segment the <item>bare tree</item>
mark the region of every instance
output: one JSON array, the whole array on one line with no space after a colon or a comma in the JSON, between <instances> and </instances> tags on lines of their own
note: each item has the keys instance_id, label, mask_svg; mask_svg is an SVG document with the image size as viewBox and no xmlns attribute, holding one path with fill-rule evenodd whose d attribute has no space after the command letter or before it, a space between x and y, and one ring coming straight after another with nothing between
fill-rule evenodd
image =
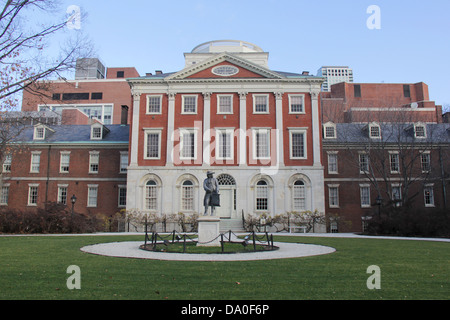
<instances>
[{"instance_id":1,"label":"bare tree","mask_svg":"<svg viewBox=\"0 0 450 320\"><path fill-rule=\"evenodd\" d=\"M91 47L86 37L82 35L81 30L75 30L67 28L68 15L64 9L62 14L57 0L3 0L0 9L0 101L2 110L11 110L17 103L16 95L26 88L33 90L44 84L43 80L61 76L65 72L75 67L76 59L81 56L88 56ZM52 40L62 44L57 56L51 56L47 50ZM28 22L33 20L30 16L41 16L40 22L35 24ZM76 19L85 18L81 16ZM44 23L41 21L49 21Z\"/></svg>"}]
</instances>

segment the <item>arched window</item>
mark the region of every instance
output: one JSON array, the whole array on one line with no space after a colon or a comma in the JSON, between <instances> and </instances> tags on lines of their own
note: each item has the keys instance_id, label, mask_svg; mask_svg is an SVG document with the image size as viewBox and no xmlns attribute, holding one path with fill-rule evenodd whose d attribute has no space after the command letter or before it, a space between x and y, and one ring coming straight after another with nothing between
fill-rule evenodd
<instances>
[{"instance_id":1,"label":"arched window","mask_svg":"<svg viewBox=\"0 0 450 320\"><path fill-rule=\"evenodd\" d=\"M297 180L294 182L293 189L293 210L296 211L301 211L306 209L306 200L305 183L301 180Z\"/></svg>"},{"instance_id":2,"label":"arched window","mask_svg":"<svg viewBox=\"0 0 450 320\"><path fill-rule=\"evenodd\" d=\"M193 211L194 209L194 184L191 180L187 180L183 182L182 187L182 210L187 211Z\"/></svg>"},{"instance_id":3,"label":"arched window","mask_svg":"<svg viewBox=\"0 0 450 320\"><path fill-rule=\"evenodd\" d=\"M268 185L266 181L264 180L260 180L257 182L256 189L256 210L261 211L267 211L268 209L268 195L269 197L268 190Z\"/></svg>"},{"instance_id":4,"label":"arched window","mask_svg":"<svg viewBox=\"0 0 450 320\"><path fill-rule=\"evenodd\" d=\"M158 192L157 191L157 186L158 188L157 182L153 180L149 180L146 184L145 197L145 209L148 210L156 211L158 209L157 196Z\"/></svg>"}]
</instances>

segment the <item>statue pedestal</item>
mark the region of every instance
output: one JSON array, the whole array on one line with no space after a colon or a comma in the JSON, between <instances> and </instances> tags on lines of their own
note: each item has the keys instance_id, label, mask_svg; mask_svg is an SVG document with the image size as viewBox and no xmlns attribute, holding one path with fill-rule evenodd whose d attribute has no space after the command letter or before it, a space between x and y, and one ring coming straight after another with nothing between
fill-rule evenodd
<instances>
[{"instance_id":1,"label":"statue pedestal","mask_svg":"<svg viewBox=\"0 0 450 320\"><path fill-rule=\"evenodd\" d=\"M198 241L197 246L214 247L221 246L220 240L220 217L212 216L200 216L198 219Z\"/></svg>"}]
</instances>

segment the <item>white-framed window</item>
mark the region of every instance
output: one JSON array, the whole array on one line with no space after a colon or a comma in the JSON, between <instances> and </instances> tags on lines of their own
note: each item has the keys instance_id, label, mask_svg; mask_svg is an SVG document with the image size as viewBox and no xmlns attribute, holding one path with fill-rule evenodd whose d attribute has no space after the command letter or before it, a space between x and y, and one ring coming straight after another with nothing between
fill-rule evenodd
<instances>
[{"instance_id":1,"label":"white-framed window","mask_svg":"<svg viewBox=\"0 0 450 320\"><path fill-rule=\"evenodd\" d=\"M127 186L125 185L119 185L118 188L118 207L122 208L126 207L127 190Z\"/></svg>"},{"instance_id":2,"label":"white-framed window","mask_svg":"<svg viewBox=\"0 0 450 320\"><path fill-rule=\"evenodd\" d=\"M8 183L4 183L2 186L0 196L0 205L5 206L9 205L8 204L9 196L10 184Z\"/></svg>"},{"instance_id":3,"label":"white-framed window","mask_svg":"<svg viewBox=\"0 0 450 320\"><path fill-rule=\"evenodd\" d=\"M376 123L370 123L369 126L369 137L373 139L380 139L381 137L381 130L380 126Z\"/></svg>"},{"instance_id":4,"label":"white-framed window","mask_svg":"<svg viewBox=\"0 0 450 320\"><path fill-rule=\"evenodd\" d=\"M336 151L329 151L328 153L327 151L328 161L328 173L331 174L337 174L338 172L338 152Z\"/></svg>"},{"instance_id":5,"label":"white-framed window","mask_svg":"<svg viewBox=\"0 0 450 320\"><path fill-rule=\"evenodd\" d=\"M98 185L88 185L88 192L87 203L87 207L97 207L98 201Z\"/></svg>"},{"instance_id":6,"label":"white-framed window","mask_svg":"<svg viewBox=\"0 0 450 320\"><path fill-rule=\"evenodd\" d=\"M269 202L269 190L268 183L264 180L259 180L256 185L256 211L266 211L268 210Z\"/></svg>"},{"instance_id":7,"label":"white-framed window","mask_svg":"<svg viewBox=\"0 0 450 320\"><path fill-rule=\"evenodd\" d=\"M70 151L61 151L60 154L60 173L67 173L69 172L70 158Z\"/></svg>"},{"instance_id":8,"label":"white-framed window","mask_svg":"<svg viewBox=\"0 0 450 320\"><path fill-rule=\"evenodd\" d=\"M420 123L416 123L415 125L414 123L414 132L415 138L421 139L426 138L427 134L426 133L426 126L424 124Z\"/></svg>"},{"instance_id":9,"label":"white-framed window","mask_svg":"<svg viewBox=\"0 0 450 320\"><path fill-rule=\"evenodd\" d=\"M324 131L324 138L327 139L334 139L337 137L336 134L336 126L335 124L331 122L328 122L323 125Z\"/></svg>"},{"instance_id":10,"label":"white-framed window","mask_svg":"<svg viewBox=\"0 0 450 320\"><path fill-rule=\"evenodd\" d=\"M339 185L328 185L329 197L329 207L332 208L338 208L339 206Z\"/></svg>"},{"instance_id":11,"label":"white-framed window","mask_svg":"<svg viewBox=\"0 0 450 320\"><path fill-rule=\"evenodd\" d=\"M161 114L162 112L162 96L160 95L148 95L147 98L147 104L146 113L149 114Z\"/></svg>"},{"instance_id":12,"label":"white-framed window","mask_svg":"<svg viewBox=\"0 0 450 320\"><path fill-rule=\"evenodd\" d=\"M183 160L195 160L197 157L197 130L195 129L180 129L180 159Z\"/></svg>"},{"instance_id":13,"label":"white-framed window","mask_svg":"<svg viewBox=\"0 0 450 320\"><path fill-rule=\"evenodd\" d=\"M153 130L155 129L145 129L144 140L144 159L160 159L161 155L161 129Z\"/></svg>"},{"instance_id":14,"label":"white-framed window","mask_svg":"<svg viewBox=\"0 0 450 320\"><path fill-rule=\"evenodd\" d=\"M390 172L396 174L400 172L400 165L399 154L400 153L392 151L394 152L389 152L390 168Z\"/></svg>"},{"instance_id":15,"label":"white-framed window","mask_svg":"<svg viewBox=\"0 0 450 320\"><path fill-rule=\"evenodd\" d=\"M31 154L31 160L30 173L39 173L40 167L40 160L41 152L39 151L33 151Z\"/></svg>"},{"instance_id":16,"label":"white-framed window","mask_svg":"<svg viewBox=\"0 0 450 320\"><path fill-rule=\"evenodd\" d=\"M292 206L294 211L302 211L306 209L306 193L305 184L302 180L298 180L294 182L293 189L293 206Z\"/></svg>"},{"instance_id":17,"label":"white-framed window","mask_svg":"<svg viewBox=\"0 0 450 320\"><path fill-rule=\"evenodd\" d=\"M423 173L427 173L431 171L431 155L429 151L424 151L423 153L422 151L420 157L421 161L421 168Z\"/></svg>"},{"instance_id":18,"label":"white-framed window","mask_svg":"<svg viewBox=\"0 0 450 320\"><path fill-rule=\"evenodd\" d=\"M158 187L157 182L153 180L149 180L146 184L145 189L145 209L148 210L152 211L156 211L158 207L157 198L157 194Z\"/></svg>"},{"instance_id":19,"label":"white-framed window","mask_svg":"<svg viewBox=\"0 0 450 320\"><path fill-rule=\"evenodd\" d=\"M289 130L290 134L290 158L293 159L306 159L307 157L306 140L307 142L306 135L306 129L291 129Z\"/></svg>"},{"instance_id":20,"label":"white-framed window","mask_svg":"<svg viewBox=\"0 0 450 320\"><path fill-rule=\"evenodd\" d=\"M215 130L216 134L216 158L219 160L232 160L234 156L234 129L230 128L221 128Z\"/></svg>"},{"instance_id":21,"label":"white-framed window","mask_svg":"<svg viewBox=\"0 0 450 320\"><path fill-rule=\"evenodd\" d=\"M232 114L233 112L233 95L218 95L217 98L217 114Z\"/></svg>"},{"instance_id":22,"label":"white-framed window","mask_svg":"<svg viewBox=\"0 0 450 320\"><path fill-rule=\"evenodd\" d=\"M254 159L270 159L270 129L257 128L252 130L253 134L253 151Z\"/></svg>"},{"instance_id":23,"label":"white-framed window","mask_svg":"<svg viewBox=\"0 0 450 320\"><path fill-rule=\"evenodd\" d=\"M181 194L181 209L184 211L194 211L194 184L191 180L188 180L184 181L181 187L182 187Z\"/></svg>"},{"instance_id":24,"label":"white-framed window","mask_svg":"<svg viewBox=\"0 0 450 320\"><path fill-rule=\"evenodd\" d=\"M89 173L98 173L99 171L99 152L97 151L90 151L89 154Z\"/></svg>"},{"instance_id":25,"label":"white-framed window","mask_svg":"<svg viewBox=\"0 0 450 320\"><path fill-rule=\"evenodd\" d=\"M370 207L371 207L370 189L370 185L366 184L362 184L361 186L360 184L360 191L361 207L365 208Z\"/></svg>"},{"instance_id":26,"label":"white-framed window","mask_svg":"<svg viewBox=\"0 0 450 320\"><path fill-rule=\"evenodd\" d=\"M127 151L120 151L120 169L119 173L127 173L128 162L129 156Z\"/></svg>"},{"instance_id":27,"label":"white-framed window","mask_svg":"<svg viewBox=\"0 0 450 320\"><path fill-rule=\"evenodd\" d=\"M292 114L304 114L305 112L305 108L304 104L305 96L304 94L297 94L293 95L289 95L289 113Z\"/></svg>"},{"instance_id":28,"label":"white-framed window","mask_svg":"<svg viewBox=\"0 0 450 320\"><path fill-rule=\"evenodd\" d=\"M7 173L11 172L12 159L12 155L11 154L7 154L5 157L3 164L3 173Z\"/></svg>"},{"instance_id":29,"label":"white-framed window","mask_svg":"<svg viewBox=\"0 0 450 320\"><path fill-rule=\"evenodd\" d=\"M197 112L197 104L198 96L196 95L183 95L182 98L182 114L196 114Z\"/></svg>"},{"instance_id":30,"label":"white-framed window","mask_svg":"<svg viewBox=\"0 0 450 320\"><path fill-rule=\"evenodd\" d=\"M69 185L58 185L58 189L57 202L65 205L67 204L68 186Z\"/></svg>"},{"instance_id":31,"label":"white-framed window","mask_svg":"<svg viewBox=\"0 0 450 320\"><path fill-rule=\"evenodd\" d=\"M394 206L398 207L402 205L402 188L401 184L392 184L391 188L392 190L392 200L394 204Z\"/></svg>"},{"instance_id":32,"label":"white-framed window","mask_svg":"<svg viewBox=\"0 0 450 320\"><path fill-rule=\"evenodd\" d=\"M265 114L269 113L269 95L267 94L254 94L253 97L253 113L258 113Z\"/></svg>"},{"instance_id":33,"label":"white-framed window","mask_svg":"<svg viewBox=\"0 0 450 320\"><path fill-rule=\"evenodd\" d=\"M426 207L433 207L435 206L434 199L434 185L432 184L426 184L424 187L424 203Z\"/></svg>"},{"instance_id":34,"label":"white-framed window","mask_svg":"<svg viewBox=\"0 0 450 320\"><path fill-rule=\"evenodd\" d=\"M359 167L360 173L365 173L369 172L369 156L368 154L364 152L360 152L359 155Z\"/></svg>"},{"instance_id":35,"label":"white-framed window","mask_svg":"<svg viewBox=\"0 0 450 320\"><path fill-rule=\"evenodd\" d=\"M45 127L41 126L36 126L34 129L34 140L44 140L45 138Z\"/></svg>"},{"instance_id":36,"label":"white-framed window","mask_svg":"<svg viewBox=\"0 0 450 320\"><path fill-rule=\"evenodd\" d=\"M36 206L38 201L38 189L39 185L37 184L29 184L28 199L28 206Z\"/></svg>"}]
</instances>

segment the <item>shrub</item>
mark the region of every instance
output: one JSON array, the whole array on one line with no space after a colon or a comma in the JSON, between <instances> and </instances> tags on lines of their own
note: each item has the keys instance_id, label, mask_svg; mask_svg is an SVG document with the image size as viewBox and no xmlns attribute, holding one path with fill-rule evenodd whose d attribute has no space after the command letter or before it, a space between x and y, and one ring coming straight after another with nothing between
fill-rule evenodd
<instances>
[{"instance_id":1,"label":"shrub","mask_svg":"<svg viewBox=\"0 0 450 320\"><path fill-rule=\"evenodd\" d=\"M48 203L46 209L42 208L37 208L33 210L22 211L9 209L5 208L0 211L0 232L13 234L37 234L82 233L90 233L99 231L102 227L101 219L96 216L90 216L74 212L73 214L63 205L55 203Z\"/></svg>"}]
</instances>

